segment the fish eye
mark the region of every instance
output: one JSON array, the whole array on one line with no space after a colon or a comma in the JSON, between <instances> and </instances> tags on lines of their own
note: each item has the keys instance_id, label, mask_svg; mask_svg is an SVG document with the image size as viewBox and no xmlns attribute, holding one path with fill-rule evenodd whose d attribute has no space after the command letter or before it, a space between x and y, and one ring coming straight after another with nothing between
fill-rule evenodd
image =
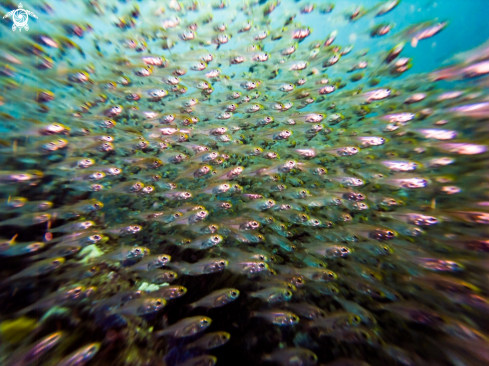
<instances>
[{"instance_id":1,"label":"fish eye","mask_svg":"<svg viewBox=\"0 0 489 366\"><path fill-rule=\"evenodd\" d=\"M260 263L259 266L260 268L264 268L266 266L262 263Z\"/></svg>"},{"instance_id":2,"label":"fish eye","mask_svg":"<svg viewBox=\"0 0 489 366\"><path fill-rule=\"evenodd\" d=\"M169 278L174 278L174 274L172 273L170 273L169 276Z\"/></svg>"},{"instance_id":3,"label":"fish eye","mask_svg":"<svg viewBox=\"0 0 489 366\"><path fill-rule=\"evenodd\" d=\"M219 265L224 266L225 266L225 262L224 261L220 261L219 264Z\"/></svg>"}]
</instances>

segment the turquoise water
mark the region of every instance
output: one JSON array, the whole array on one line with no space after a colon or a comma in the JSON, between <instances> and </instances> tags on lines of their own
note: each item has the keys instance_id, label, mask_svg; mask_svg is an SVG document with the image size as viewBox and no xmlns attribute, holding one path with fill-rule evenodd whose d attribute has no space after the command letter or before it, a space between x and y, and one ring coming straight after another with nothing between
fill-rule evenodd
<instances>
[{"instance_id":1,"label":"turquoise water","mask_svg":"<svg viewBox=\"0 0 489 366\"><path fill-rule=\"evenodd\" d=\"M60 1L0 2L3 17L0 29L0 152L0 364L9 366L44 365L80 366L111 365L324 365L337 366L418 365L472 366L488 364L488 182L487 174L489 101L487 93L489 68L487 1L256 1L90 1Z\"/></svg>"}]
</instances>

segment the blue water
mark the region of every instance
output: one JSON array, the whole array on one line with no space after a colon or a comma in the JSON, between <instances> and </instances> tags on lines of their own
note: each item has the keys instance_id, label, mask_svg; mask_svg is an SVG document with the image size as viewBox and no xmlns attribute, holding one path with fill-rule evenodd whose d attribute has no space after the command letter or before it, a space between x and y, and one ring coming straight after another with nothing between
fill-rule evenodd
<instances>
[{"instance_id":1,"label":"blue water","mask_svg":"<svg viewBox=\"0 0 489 366\"><path fill-rule=\"evenodd\" d=\"M143 14L170 1L113 1L103 16L95 16L84 1L28 1L21 4L39 16L29 20L30 31L12 32L12 19L1 19L0 38L1 63L18 71L0 74L0 133L0 366L164 366L208 366L217 365L440 366L482 366L489 363L489 311L487 205L487 151L471 155L445 144L453 142L487 148L487 115L455 114L452 109L467 103L487 103L487 78L429 84L428 73L464 60L460 55L489 41L489 0L402 0L394 10L381 17L366 16L352 23L345 15L359 5L369 8L379 3L373 0L338 0L331 14L302 14L297 10L307 1L283 1L267 19L257 14L252 20L258 27L278 30L292 14L295 24L311 28L312 34L298 45L305 56L312 41L323 41L334 31L338 32L334 45L355 47L332 68L317 66L331 81L346 83L346 88L319 97L302 110L296 109L301 99L277 91L277 81L311 76L308 71L293 73L282 69L273 80L268 71L281 68L273 57L257 72L247 64L229 66L227 51L243 52L252 42L247 33L235 33L229 43L204 47L218 57L208 65L209 69L221 64L223 80L212 80L213 93L208 100L195 85L193 70L180 79L200 101L195 110L183 111L180 97L158 78L139 79L130 67L122 68L134 84L115 91L103 88L118 77L112 71L118 57L129 54L135 59L147 53L166 57L173 67L186 61L175 56L201 46L180 41L170 50L162 50L163 40L148 40L149 50L140 53L123 47L117 42L138 36L139 29L151 29L154 19L144 14L135 20L136 28L121 30L113 25L137 5ZM244 101L230 120L218 119L214 106L225 101L223 95L242 86L233 82L233 77L263 80L256 103L268 105L261 113L275 117L273 124L246 126L254 118ZM339 316L336 324L309 318L306 311L285 325L263 313L276 308L287 310L285 303L256 293L278 275L291 291L290 304L315 306L329 319ZM381 57L400 41L406 44L401 56L411 58L413 67L397 78L383 74L377 87L369 83L372 69L381 68ZM152 296L140 289L162 289L159 273L177 273L166 280L188 290L181 298L169 299L164 308L153 312L131 305ZM176 126L188 141L169 140L167 151L155 143L165 139L149 134L164 126L158 118L147 121L128 112L135 106L162 114L177 113ZM41 33L61 42L67 36L83 51L44 47L53 60L53 69L42 71L31 66L42 58L25 52ZM212 11L214 23L232 21L231 28L251 17L234 9L241 2L229 0L230 9L177 14L167 9L165 17L179 15L183 24L190 24ZM212 175L196 178L192 170L204 165L189 144L198 144L227 158L210 162L220 183L230 183L225 192L204 191L217 182ZM120 167L120 175L102 177L102 191L95 191L82 168L61 166L74 158L93 158L97 168ZM448 27L413 47L401 31L425 21L449 22ZM172 257L170 265L147 271L135 268L140 263L126 252L135 247ZM89 248L90 261L59 250L58 241L71 247L73 231L107 236L103 242L82 242L74 251ZM156 101L129 102L120 90L140 93L140 85L170 90L170 97ZM11 200L18 195L32 201L51 201L50 219L38 224L40 209L11 209ZM195 316L212 318L210 329L188 327L196 333L185 337L166 331L179 322ZM238 288L240 296L227 303L192 307L194 303L218 290ZM216 331L230 332L230 342L221 347L207 350L189 346ZM221 225L220 243L211 249L196 245L207 234L196 230L199 224ZM67 80L67 70L86 70L94 64L93 83L75 85ZM121 103L125 112L114 117L118 128L104 129L93 122L107 118L106 107ZM93 31L80 38L65 33L60 26L63 22L90 23ZM169 189L155 183L153 176L176 183L177 190L193 193L190 199L179 201L170 196ZM88 292L70 302L64 296L43 304L46 297L65 293L67 287L80 284ZM414 120L397 124L398 132L385 131L389 114L411 112ZM345 65L357 60L369 61L362 80L354 82ZM239 267L244 260L258 264L254 250L267 254L267 271L245 272L254 266ZM400 173L382 165L395 159L416 163L416 172ZM321 133L305 134L307 113L320 113ZM364 92L379 87L393 88L391 98L367 101ZM195 264L223 256L227 265L209 274ZM371 38L368 30L382 22L395 25L387 37ZM63 123L73 131L59 136L38 131L54 122ZM246 145L258 146L266 152L279 152L276 160L244 153ZM114 152L100 153L100 143L93 136L114 136ZM63 331L63 340L48 349L38 345L39 339ZM349 248L349 256L321 254L325 243ZM57 95L54 102L36 103L36 89L49 89ZM143 194L128 189L128 182L144 181L157 195ZM221 142L209 131L217 126L229 126L230 142ZM442 92L458 89L465 91L464 97L444 102L437 99ZM46 245L38 253L24 252L15 254L15 250L32 241ZM159 209L184 224L158 221L147 213ZM404 216L406 212L434 216L437 224L430 225ZM67 260L52 271L38 264L59 255ZM381 146L364 146L356 137L382 136ZM423 179L427 187L415 188L398 183L406 177ZM48 154L39 147L65 139L68 145ZM257 209L252 196L273 200L275 208ZM293 100L295 107L288 111L273 110L269 104ZM93 229L64 229L66 225L93 219ZM455 161L450 167L430 166L431 159L448 157ZM188 206L207 213L204 221L191 221ZM266 137L286 128L294 131L291 140ZM154 170L132 158L162 159ZM256 231L235 223L252 218L261 224ZM87 114L71 114L83 102L94 102ZM227 169L243 166L243 175L222 178ZM415 93L426 93L426 100L414 104L405 101ZM175 152L189 155L182 165L167 157ZM95 105L94 99L102 91L109 96L106 104ZM182 122L187 113L201 120L190 127ZM74 135L86 121L92 132L86 136ZM280 42L265 40L263 51L272 52ZM318 156L310 157L297 154L297 149L317 150ZM21 57L23 65L9 65L7 54ZM0 0L2 14L19 5ZM337 150L352 145L357 152L344 157ZM290 160L298 166L288 171L277 164ZM78 273L88 262L98 273ZM361 198L370 205L364 213L356 204ZM338 113L347 119L339 123L327 120ZM121 232L130 225L138 225L140 232ZM147 138L150 148L131 147ZM233 206L228 212L216 205L223 201ZM318 86L305 84L304 89L318 94ZM72 352L87 359L69 362ZM84 349L95 341L94 356ZM55 106L47 114L38 110L43 106ZM451 132L458 134L456 139L440 139ZM25 360L40 346L40 356ZM234 256L225 251L239 248L243 252ZM283 195L277 186L283 183L289 188ZM361 182L351 187L345 176ZM127 293L130 300L124 302L116 296ZM297 125L287 124L288 117L298 119ZM456 194L445 194L448 188L460 189ZM313 226L314 218L322 220L323 226ZM324 177L312 168L328 170ZM44 172L37 180L32 169ZM20 89L5 87L16 82ZM272 227L268 214L278 223Z\"/></svg>"}]
</instances>

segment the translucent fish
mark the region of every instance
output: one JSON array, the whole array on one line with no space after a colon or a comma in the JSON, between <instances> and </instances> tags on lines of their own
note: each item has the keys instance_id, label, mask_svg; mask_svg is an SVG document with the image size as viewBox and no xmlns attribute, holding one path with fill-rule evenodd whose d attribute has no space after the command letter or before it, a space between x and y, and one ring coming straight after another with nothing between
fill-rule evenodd
<instances>
[{"instance_id":1,"label":"translucent fish","mask_svg":"<svg viewBox=\"0 0 489 366\"><path fill-rule=\"evenodd\" d=\"M188 348L198 348L208 350L220 347L227 343L230 340L231 336L228 332L220 331L218 332L209 333L200 338L193 342L188 345Z\"/></svg>"},{"instance_id":2,"label":"translucent fish","mask_svg":"<svg viewBox=\"0 0 489 366\"><path fill-rule=\"evenodd\" d=\"M292 312L276 310L269 310L267 311L261 311L253 313L252 314L253 317L259 317L264 319L273 324L281 326L285 326L294 325L299 322L299 317Z\"/></svg>"},{"instance_id":3,"label":"translucent fish","mask_svg":"<svg viewBox=\"0 0 489 366\"><path fill-rule=\"evenodd\" d=\"M73 366L84 365L92 359L96 355L100 348L100 343L93 343L83 347L62 359L59 363L59 365L66 366Z\"/></svg>"},{"instance_id":4,"label":"translucent fish","mask_svg":"<svg viewBox=\"0 0 489 366\"><path fill-rule=\"evenodd\" d=\"M193 317L185 318L166 328L155 333L157 337L166 336L170 336L175 338L179 338L188 337L199 333L203 331L211 325L212 321L210 318L201 316L195 316Z\"/></svg>"},{"instance_id":5,"label":"translucent fish","mask_svg":"<svg viewBox=\"0 0 489 366\"><path fill-rule=\"evenodd\" d=\"M213 292L201 299L189 305L193 308L199 307L212 308L220 307L225 305L236 300L239 295L239 291L235 289L222 289Z\"/></svg>"}]
</instances>

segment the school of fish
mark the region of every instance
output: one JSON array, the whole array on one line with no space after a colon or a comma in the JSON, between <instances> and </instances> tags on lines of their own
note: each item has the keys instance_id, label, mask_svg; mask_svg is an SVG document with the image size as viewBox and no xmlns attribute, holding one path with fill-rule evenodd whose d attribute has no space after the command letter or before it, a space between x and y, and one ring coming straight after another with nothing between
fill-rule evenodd
<instances>
[{"instance_id":1,"label":"school of fish","mask_svg":"<svg viewBox=\"0 0 489 366\"><path fill-rule=\"evenodd\" d=\"M444 365L465 366L489 364L489 232L488 124L489 116L489 43L453 57L443 67L428 73L410 73L414 61L402 52L440 34L450 23L436 19L401 29L382 17L396 11L401 0L378 1L344 11L327 1L182 1L44 0L23 4L39 15L26 31L11 32L11 22L1 22L0 55L1 170L0 175L0 364L8 366L47 365L70 366L94 365L169 366L253 365L406 366ZM371 19L375 27L355 31L358 38L379 40L389 51L375 52L337 41L334 21L354 27L361 18ZM306 24L311 12L325 18L325 29L313 29ZM0 2L2 14L17 8L18 4L5 0ZM63 4L75 7L77 12L63 11Z\"/></svg>"}]
</instances>

